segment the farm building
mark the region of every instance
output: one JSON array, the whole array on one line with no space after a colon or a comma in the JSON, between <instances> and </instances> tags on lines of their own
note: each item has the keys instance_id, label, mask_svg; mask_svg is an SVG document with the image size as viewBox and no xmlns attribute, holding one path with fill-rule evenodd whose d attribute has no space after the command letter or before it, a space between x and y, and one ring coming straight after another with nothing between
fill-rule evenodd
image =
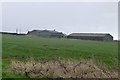
<instances>
[{"instance_id":1,"label":"farm building","mask_svg":"<svg viewBox=\"0 0 120 80\"><path fill-rule=\"evenodd\" d=\"M60 32L53 30L31 30L33 31L28 31L27 35L28 34L29 35L33 35L45 37L55 37L60 38L64 37L64 34L61 32Z\"/></svg>"},{"instance_id":2,"label":"farm building","mask_svg":"<svg viewBox=\"0 0 120 80\"><path fill-rule=\"evenodd\" d=\"M97 33L73 33L69 35L68 34L67 38L76 39L88 40L92 40L103 41L112 41L113 40L113 36L109 34Z\"/></svg>"}]
</instances>

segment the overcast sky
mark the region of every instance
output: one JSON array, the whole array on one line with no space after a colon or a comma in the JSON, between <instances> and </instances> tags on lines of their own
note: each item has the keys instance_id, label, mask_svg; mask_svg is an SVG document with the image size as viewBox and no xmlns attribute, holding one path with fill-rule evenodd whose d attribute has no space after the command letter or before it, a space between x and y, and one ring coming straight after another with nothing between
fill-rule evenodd
<instances>
[{"instance_id":1,"label":"overcast sky","mask_svg":"<svg viewBox=\"0 0 120 80\"><path fill-rule=\"evenodd\" d=\"M2 3L2 31L4 31L15 32L17 28L20 31L26 33L28 30L39 29L39 30L44 29L52 30L54 29L58 31L61 31L67 34L69 34L73 32L86 32L105 33L109 33L113 35L114 37L114 39L118 39L118 7L117 2L63 2L22 2L14 2L9 3Z\"/></svg>"}]
</instances>

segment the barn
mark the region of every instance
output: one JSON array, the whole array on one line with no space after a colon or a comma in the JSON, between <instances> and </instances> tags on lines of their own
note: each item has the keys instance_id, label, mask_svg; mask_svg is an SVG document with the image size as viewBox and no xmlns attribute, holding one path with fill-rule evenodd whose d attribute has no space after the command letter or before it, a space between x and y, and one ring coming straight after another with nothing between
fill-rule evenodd
<instances>
[{"instance_id":1,"label":"barn","mask_svg":"<svg viewBox=\"0 0 120 80\"><path fill-rule=\"evenodd\" d=\"M61 32L60 32L53 30L31 30L33 31L28 31L28 33L26 34L31 35L39 36L46 37L55 37L60 38L64 37L64 34Z\"/></svg>"},{"instance_id":2,"label":"barn","mask_svg":"<svg viewBox=\"0 0 120 80\"><path fill-rule=\"evenodd\" d=\"M86 40L90 40L103 41L112 41L113 40L113 36L108 33L107 34L105 33L106 34L102 33L73 33L69 35L68 34L67 38L74 39L79 39Z\"/></svg>"}]
</instances>

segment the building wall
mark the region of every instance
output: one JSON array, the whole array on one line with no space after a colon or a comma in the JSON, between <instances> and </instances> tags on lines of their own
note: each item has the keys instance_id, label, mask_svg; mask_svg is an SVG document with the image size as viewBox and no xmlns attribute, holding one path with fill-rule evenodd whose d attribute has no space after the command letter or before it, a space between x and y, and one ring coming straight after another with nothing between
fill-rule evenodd
<instances>
[{"instance_id":1,"label":"building wall","mask_svg":"<svg viewBox=\"0 0 120 80\"><path fill-rule=\"evenodd\" d=\"M76 39L88 40L92 40L103 41L104 39L104 37L100 37L92 36L67 36L67 38Z\"/></svg>"},{"instance_id":2,"label":"building wall","mask_svg":"<svg viewBox=\"0 0 120 80\"><path fill-rule=\"evenodd\" d=\"M50 37L51 34L48 32L41 32L40 31L39 36L47 37Z\"/></svg>"},{"instance_id":3,"label":"building wall","mask_svg":"<svg viewBox=\"0 0 120 80\"><path fill-rule=\"evenodd\" d=\"M64 36L64 34L60 33L55 33L50 35L52 36L50 37L54 37L63 38Z\"/></svg>"}]
</instances>

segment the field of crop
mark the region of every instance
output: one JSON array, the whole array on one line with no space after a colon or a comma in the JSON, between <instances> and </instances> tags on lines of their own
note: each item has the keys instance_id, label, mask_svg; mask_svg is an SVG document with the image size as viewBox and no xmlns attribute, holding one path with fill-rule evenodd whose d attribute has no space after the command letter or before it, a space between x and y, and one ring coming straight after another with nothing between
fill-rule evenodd
<instances>
[{"instance_id":1,"label":"field of crop","mask_svg":"<svg viewBox=\"0 0 120 80\"><path fill-rule=\"evenodd\" d=\"M3 72L3 77L26 77L25 75L18 72L14 72L10 71L10 68L12 60L16 60L25 62L26 61L33 60L37 61L52 60L57 59L75 61L79 61L84 59L86 60L90 60L92 59L97 65L101 67L105 67L108 69L117 70L118 68L118 43L116 42L106 42L96 41L82 40L68 39L50 38L45 38L33 36L23 36L3 35L2 38L2 58L3 62L2 66Z\"/></svg>"}]
</instances>

